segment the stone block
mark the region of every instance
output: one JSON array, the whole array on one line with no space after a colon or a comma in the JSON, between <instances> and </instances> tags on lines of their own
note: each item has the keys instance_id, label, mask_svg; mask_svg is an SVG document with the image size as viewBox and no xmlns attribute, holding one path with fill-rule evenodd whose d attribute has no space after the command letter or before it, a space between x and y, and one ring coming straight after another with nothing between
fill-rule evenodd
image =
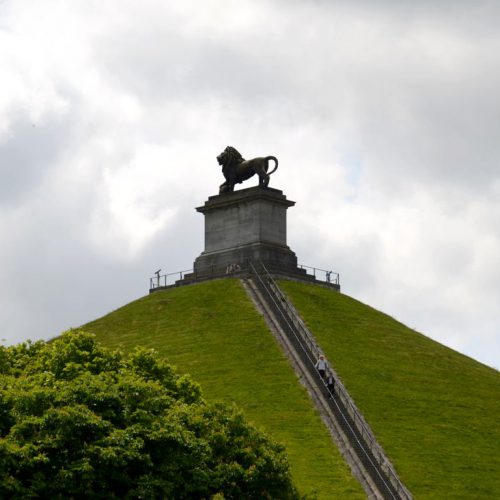
<instances>
[{"instance_id":1,"label":"stone block","mask_svg":"<svg viewBox=\"0 0 500 500\"><path fill-rule=\"evenodd\" d=\"M221 270L232 264L245 264L248 260L261 261L271 268L297 270L297 259L295 253L291 251L287 244L286 217L287 209L296 203L288 200L281 190L268 188L254 187L220 195L211 196L197 211L205 215L205 248L194 264L194 271L199 274Z\"/></svg>"}]
</instances>

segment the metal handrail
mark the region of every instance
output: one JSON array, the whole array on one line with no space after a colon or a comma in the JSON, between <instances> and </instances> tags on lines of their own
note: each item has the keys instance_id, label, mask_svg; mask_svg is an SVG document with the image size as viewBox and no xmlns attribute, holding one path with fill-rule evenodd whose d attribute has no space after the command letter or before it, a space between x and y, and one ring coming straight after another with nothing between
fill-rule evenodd
<instances>
[{"instance_id":1,"label":"metal handrail","mask_svg":"<svg viewBox=\"0 0 500 500\"><path fill-rule=\"evenodd\" d=\"M240 273L249 271L247 267L243 264L234 263L226 266L225 268L221 267L217 267L213 265L206 269L202 272L198 272L194 269L183 270L161 275L158 274L149 278L150 284L150 291L175 285L175 283L169 284L169 280L172 276L176 277L175 281L182 280L189 274L189 283L203 281L207 279L212 279L224 277L228 277L234 275L238 276Z\"/></svg>"},{"instance_id":2,"label":"metal handrail","mask_svg":"<svg viewBox=\"0 0 500 500\"><path fill-rule=\"evenodd\" d=\"M150 278L150 290L161 287L165 287L168 286L168 278L172 276L179 276L179 279L183 279L183 276L187 273L193 272L193 269L187 269L189 270L184 270L156 276Z\"/></svg>"},{"instance_id":3,"label":"metal handrail","mask_svg":"<svg viewBox=\"0 0 500 500\"><path fill-rule=\"evenodd\" d=\"M224 268L216 268L213 264L209 270L199 274L193 269L182 270L160 275L159 273L149 279L150 285L148 289L153 290L164 287L173 286L173 283L169 285L169 281L172 281L172 276L177 278L173 281L182 280L187 273L192 273L194 282L209 278L217 278L237 273L248 270L249 260L244 263L238 263L229 265ZM326 274L323 281L329 284L340 285L339 273L301 264L298 264L297 267L305 270L307 269L312 270L312 274L316 280L319 280L317 272Z\"/></svg>"},{"instance_id":4,"label":"metal handrail","mask_svg":"<svg viewBox=\"0 0 500 500\"><path fill-rule=\"evenodd\" d=\"M310 363L314 366L314 360L311 356L310 352L302 342L303 339L299 338L280 308L280 307L273 297L272 292L266 285L252 264L251 264L255 274L268 294L285 321L291 332L297 341L304 354ZM352 435L356 440L359 446L385 486L393 498L395 498L387 484L384 477L381 474L371 459L364 447L362 442L358 438L349 422L346 418L336 400L333 400L346 425L350 430ZM323 379L322 380L323 385L326 385Z\"/></svg>"},{"instance_id":5,"label":"metal handrail","mask_svg":"<svg viewBox=\"0 0 500 500\"><path fill-rule=\"evenodd\" d=\"M315 279L318 279L315 272L324 273L325 277L324 281L328 283L337 284L335 285L340 285L340 278L339 273L335 272L331 270L327 270L315 267L302 264L298 264L298 268L299 267L303 269L308 269L312 270L312 273Z\"/></svg>"},{"instance_id":6,"label":"metal handrail","mask_svg":"<svg viewBox=\"0 0 500 500\"><path fill-rule=\"evenodd\" d=\"M389 480L401 498L408 499L414 498L402 483L372 432L361 413L357 408L334 369L330 365L330 370L335 381L334 390L338 395L358 431L368 446L379 467L387 474ZM271 291L278 300L292 323L303 340L298 338L292 327L291 330L309 361L314 365L314 359L310 357L309 351L317 359L322 352L319 346L287 297L281 290L263 263L260 263L265 273L269 284L268 288L251 262L250 266L263 286L267 290L279 311L280 307L271 295ZM370 462L374 465L364 448L357 438L355 433L353 433L361 448ZM345 418L337 402L333 400L349 428L349 423ZM381 479L387 487L385 480L376 467L374 468ZM290 327L288 320L284 316L285 320ZM322 383L327 386L322 378Z\"/></svg>"}]
</instances>

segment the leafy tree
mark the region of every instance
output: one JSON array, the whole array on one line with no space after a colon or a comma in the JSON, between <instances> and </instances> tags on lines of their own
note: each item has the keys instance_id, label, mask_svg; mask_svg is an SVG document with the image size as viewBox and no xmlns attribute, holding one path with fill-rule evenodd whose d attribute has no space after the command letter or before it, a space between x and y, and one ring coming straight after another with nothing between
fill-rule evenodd
<instances>
[{"instance_id":1,"label":"leafy tree","mask_svg":"<svg viewBox=\"0 0 500 500\"><path fill-rule=\"evenodd\" d=\"M219 404L211 405L202 400L200 387L187 376L180 376L152 351L139 348L129 357L100 346L91 334L71 330L53 342L25 343L0 350L0 498L278 498L297 498L283 449L249 424L238 410Z\"/></svg>"}]
</instances>

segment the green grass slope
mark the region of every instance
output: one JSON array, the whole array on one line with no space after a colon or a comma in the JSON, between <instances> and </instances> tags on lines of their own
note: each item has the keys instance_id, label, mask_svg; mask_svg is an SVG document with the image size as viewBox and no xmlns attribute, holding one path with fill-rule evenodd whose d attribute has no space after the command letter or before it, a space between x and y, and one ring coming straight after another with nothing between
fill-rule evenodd
<instances>
[{"instance_id":1,"label":"green grass slope","mask_svg":"<svg viewBox=\"0 0 500 500\"><path fill-rule=\"evenodd\" d=\"M290 297L315 336L362 412L405 483L417 499L500 499L500 375L497 371L441 345L410 329L393 319L349 297L312 285L281 281L281 286Z\"/></svg>"},{"instance_id":2,"label":"green grass slope","mask_svg":"<svg viewBox=\"0 0 500 500\"><path fill-rule=\"evenodd\" d=\"M235 403L244 410L249 420L286 446L294 479L301 493L310 494L316 491L320 499L360 499L366 496L344 462L304 389L298 381L291 367L248 298L240 282L233 279L226 279L158 292L138 300L84 326L85 330L95 333L105 345L128 351L139 345L155 348L182 372L190 373L202 386L205 397L210 400L221 400Z\"/></svg>"}]
</instances>

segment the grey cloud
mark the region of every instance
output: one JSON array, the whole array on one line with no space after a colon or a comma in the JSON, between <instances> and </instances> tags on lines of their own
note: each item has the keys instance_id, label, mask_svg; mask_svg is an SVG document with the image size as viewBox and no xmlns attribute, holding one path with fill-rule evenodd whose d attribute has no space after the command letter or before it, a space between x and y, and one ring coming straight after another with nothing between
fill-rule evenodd
<instances>
[{"instance_id":1,"label":"grey cloud","mask_svg":"<svg viewBox=\"0 0 500 500\"><path fill-rule=\"evenodd\" d=\"M68 328L80 325L148 293L149 279L158 266L169 272L191 267L194 257L202 250L202 231L193 211L176 220L174 224L156 237L138 258L127 260L116 259L115 255L99 252L87 242L85 230L81 225L82 216L74 209L60 216L56 215L59 209L57 200L47 200L48 213L29 214L16 220L17 224L24 225L25 231L18 231L14 247L9 256L4 248L0 255L3 261L8 258L9 265L0 269L0 281L5 284L0 292L0 301L9 307L2 310L3 324L3 336L9 344L29 338L51 337Z\"/></svg>"},{"instance_id":2,"label":"grey cloud","mask_svg":"<svg viewBox=\"0 0 500 500\"><path fill-rule=\"evenodd\" d=\"M248 50L243 43L227 44L228 40L204 40L200 48L200 39L184 40L179 36L173 45L169 44L169 39L162 33L156 37L148 31L143 39L135 40L131 50L126 49L127 58L123 60L123 52L111 50L100 55L102 65L110 71L109 78L117 85L141 97L141 99L152 104L161 101L175 100L192 104L214 100L230 106L237 102L238 107L246 104L250 106L257 102L274 108L289 92L293 83L288 72L277 70L281 65L279 52L274 53L271 47L264 57L262 51L265 45L261 42L254 50ZM150 54L150 37L161 43L161 49L157 46L154 54ZM109 43L108 48L116 47L115 43Z\"/></svg>"},{"instance_id":3,"label":"grey cloud","mask_svg":"<svg viewBox=\"0 0 500 500\"><path fill-rule=\"evenodd\" d=\"M461 89L452 89L453 82L437 83L423 92L404 96L392 95L393 102L389 103L387 110L375 110L374 116L365 126L363 132L365 150L372 158L370 167L375 169L371 180L376 176L408 174L400 182L418 181L422 183L459 184L465 189L489 189L494 178L499 178L498 164L500 159L500 151L495 146L495 138L500 132L500 110L488 100L492 92L484 92L482 86L470 81L465 67L462 80L455 82ZM494 76L500 82L500 72ZM375 117L379 118L379 123L375 124Z\"/></svg>"},{"instance_id":4,"label":"grey cloud","mask_svg":"<svg viewBox=\"0 0 500 500\"><path fill-rule=\"evenodd\" d=\"M0 279L10 287L1 290L2 320L11 341L30 336L49 336L94 318L147 292L148 277L159 267L168 272L191 266L203 245L203 218L193 210L218 189L221 179L215 157L228 143L239 148L244 155L277 154L281 166L271 182L299 203L289 214L289 243L301 262L340 271L345 291L442 340L461 335L459 348L471 350L468 341L477 331L486 346L478 356L490 363L495 347L490 339L497 316L488 299L499 297L494 272L498 246L499 187L497 139L500 127L497 88L500 81L496 5L490 2L348 2L282 2L248 2L259 16L246 35L217 27L225 17L216 12L198 27L189 23L199 14L183 4L123 2L122 10L108 19L99 16L99 3L82 13L82 22L97 27L83 36L90 55L88 70L95 80L76 81L62 70L49 76L68 103L69 113L58 121L53 116L34 142L20 114L1 158L10 158L11 189L1 185L13 213L1 212L1 233L10 235L0 250ZM154 218L164 207L177 209L177 215L134 252L117 256L116 249L126 245L134 230L128 218L139 210ZM138 185L142 174L159 188ZM157 164L150 146L162 160ZM116 231L117 219L125 229ZM122 115L122 105L132 110Z\"/></svg>"},{"instance_id":5,"label":"grey cloud","mask_svg":"<svg viewBox=\"0 0 500 500\"><path fill-rule=\"evenodd\" d=\"M0 204L10 204L17 203L33 194L33 189L37 188L64 153L70 142L72 133L71 120L64 116L54 116L44 117L42 122L33 121L23 112L15 112L7 136L0 145L0 172L2 179L0 186Z\"/></svg>"}]
</instances>

